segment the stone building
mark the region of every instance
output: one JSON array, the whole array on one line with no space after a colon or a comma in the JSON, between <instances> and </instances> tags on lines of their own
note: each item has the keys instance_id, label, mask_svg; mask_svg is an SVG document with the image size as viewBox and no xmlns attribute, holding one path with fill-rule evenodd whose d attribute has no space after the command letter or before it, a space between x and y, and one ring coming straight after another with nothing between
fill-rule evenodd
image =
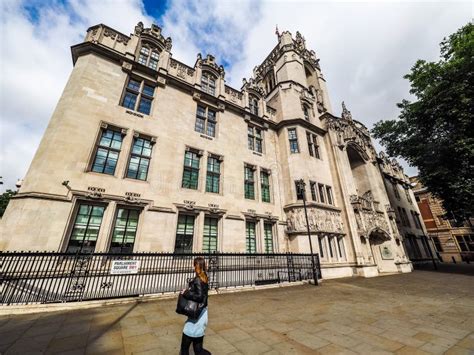
<instances>
[{"instance_id":1,"label":"stone building","mask_svg":"<svg viewBox=\"0 0 474 355\"><path fill-rule=\"evenodd\" d=\"M442 201L438 198L432 195L427 188L423 186L416 176L409 178L414 186L414 194L429 236L433 240L437 257L444 262L474 261L474 226L473 221L464 221L459 224L454 223L453 219L448 216L442 205Z\"/></svg>"},{"instance_id":2,"label":"stone building","mask_svg":"<svg viewBox=\"0 0 474 355\"><path fill-rule=\"evenodd\" d=\"M341 117L334 115L318 59L314 51L306 48L305 40L298 31L294 39L289 31L278 34L278 43L238 91L225 83L225 71L212 55L199 55L191 67L172 57L172 40L163 36L161 28L155 25L147 29L140 22L129 37L103 24L89 28L83 43L72 46L73 70L18 194L11 202L2 221L1 250L12 250L162 251L173 252L197 251L270 252L310 252L301 192L294 183L304 178L313 246L321 257L323 278L357 275L374 276L384 272L410 272L412 268L402 246L396 243L396 232L389 218L389 201L377 162L377 156L366 127L354 119L344 105Z\"/></svg>"},{"instance_id":3,"label":"stone building","mask_svg":"<svg viewBox=\"0 0 474 355\"><path fill-rule=\"evenodd\" d=\"M403 169L396 159L389 159L383 152L379 152L379 165L383 176L386 189L392 210L390 214L392 223L399 232L400 237L406 251L406 254L412 262L422 262L432 260L435 254L434 251L433 243L428 237L426 228L422 220L409 177L404 173Z\"/></svg>"}]
</instances>

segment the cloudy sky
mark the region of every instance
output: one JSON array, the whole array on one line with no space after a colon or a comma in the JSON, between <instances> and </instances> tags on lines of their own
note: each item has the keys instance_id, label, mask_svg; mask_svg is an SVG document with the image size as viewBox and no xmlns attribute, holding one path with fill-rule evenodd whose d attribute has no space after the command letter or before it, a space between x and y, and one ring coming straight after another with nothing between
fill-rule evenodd
<instances>
[{"instance_id":1,"label":"cloudy sky","mask_svg":"<svg viewBox=\"0 0 474 355\"><path fill-rule=\"evenodd\" d=\"M81 42L89 25L104 23L126 34L131 33L138 20L148 26L153 22L161 26L165 36L173 37L173 57L193 66L197 52L213 54L225 67L227 83L240 89L243 77L249 77L253 67L261 62L276 44L275 27L295 33L298 29L306 38L307 46L315 50L328 83L329 93L335 113L340 113L340 102L344 100L354 117L371 128L375 121L396 117L398 112L395 104L408 97L408 83L402 78L417 59L437 60L439 53L439 41L471 20L473 11L471 2L417 2L265 1L261 2L229 0L204 1L164 0L50 0L3 0L1 4L0 85L1 121L0 174L3 178L2 190L13 188L16 181L25 175L48 122L72 69L70 46ZM414 174L416 169L406 166L407 173Z\"/></svg>"}]
</instances>

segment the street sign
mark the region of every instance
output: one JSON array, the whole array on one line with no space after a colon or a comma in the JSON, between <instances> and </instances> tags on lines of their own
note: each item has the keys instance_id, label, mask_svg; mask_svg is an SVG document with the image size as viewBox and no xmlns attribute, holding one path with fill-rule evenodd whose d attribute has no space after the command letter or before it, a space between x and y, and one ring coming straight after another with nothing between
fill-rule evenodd
<instances>
[{"instance_id":1,"label":"street sign","mask_svg":"<svg viewBox=\"0 0 474 355\"><path fill-rule=\"evenodd\" d=\"M138 260L116 260L112 261L111 273L112 275L123 274L137 274L139 270L140 265L140 261Z\"/></svg>"}]
</instances>

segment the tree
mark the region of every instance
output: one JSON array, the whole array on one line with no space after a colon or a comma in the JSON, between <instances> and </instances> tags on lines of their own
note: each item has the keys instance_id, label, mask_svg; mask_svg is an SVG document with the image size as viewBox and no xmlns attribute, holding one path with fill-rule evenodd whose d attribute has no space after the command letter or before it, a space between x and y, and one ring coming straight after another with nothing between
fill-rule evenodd
<instances>
[{"instance_id":1,"label":"tree","mask_svg":"<svg viewBox=\"0 0 474 355\"><path fill-rule=\"evenodd\" d=\"M0 217L2 217L12 196L13 196L18 192L7 189L4 193L0 195Z\"/></svg>"},{"instance_id":2,"label":"tree","mask_svg":"<svg viewBox=\"0 0 474 355\"><path fill-rule=\"evenodd\" d=\"M374 137L380 140L390 156L401 157L419 169L419 179L433 194L443 200L444 208L460 220L473 216L474 196L474 43L474 25L469 23L441 42L440 60L436 62L418 60L412 68L410 73L404 76L411 84L410 93L415 96L416 101L403 100L396 105L401 109L398 119L377 122L372 131Z\"/></svg>"}]
</instances>

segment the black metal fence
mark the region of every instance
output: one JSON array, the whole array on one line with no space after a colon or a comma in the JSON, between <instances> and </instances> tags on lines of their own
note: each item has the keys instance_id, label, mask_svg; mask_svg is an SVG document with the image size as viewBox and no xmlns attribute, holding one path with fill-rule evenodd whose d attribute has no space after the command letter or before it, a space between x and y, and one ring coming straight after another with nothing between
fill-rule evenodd
<instances>
[{"instance_id":1,"label":"black metal fence","mask_svg":"<svg viewBox=\"0 0 474 355\"><path fill-rule=\"evenodd\" d=\"M314 273L321 279L319 255L285 253L273 254L215 253L211 254L137 253L125 254L97 253L21 252L0 252L0 305L65 302L136 296L169 292L176 292L186 288L188 280L194 276L193 259L197 256L203 256L207 261L210 286L212 289L298 281L314 279Z\"/></svg>"}]
</instances>

